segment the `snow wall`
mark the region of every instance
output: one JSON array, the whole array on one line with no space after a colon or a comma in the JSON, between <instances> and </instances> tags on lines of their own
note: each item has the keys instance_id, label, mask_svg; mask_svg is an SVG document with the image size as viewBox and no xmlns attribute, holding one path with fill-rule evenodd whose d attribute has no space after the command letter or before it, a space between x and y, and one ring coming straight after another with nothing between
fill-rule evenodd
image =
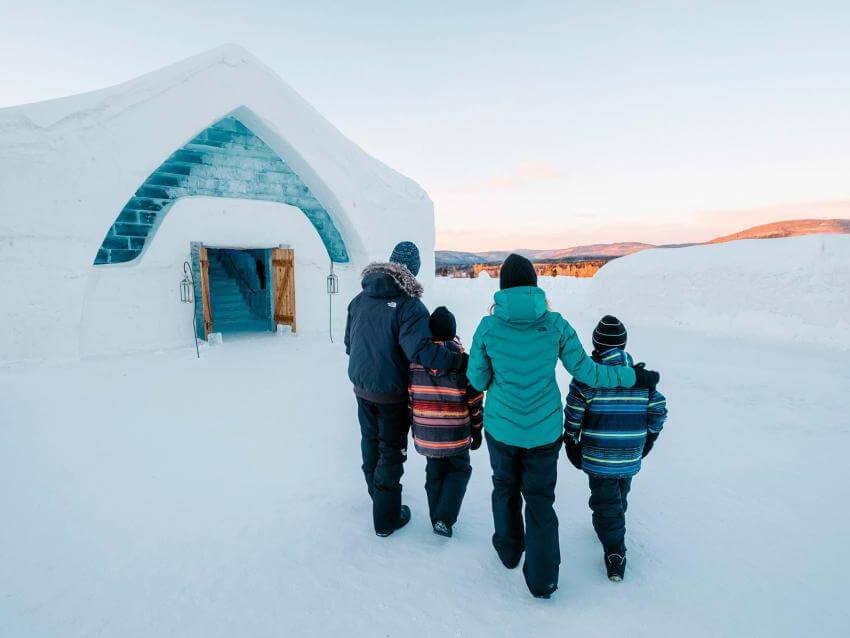
<instances>
[{"instance_id":1,"label":"snow wall","mask_svg":"<svg viewBox=\"0 0 850 638\"><path fill-rule=\"evenodd\" d=\"M716 336L822 345L850 350L850 235L813 235L785 239L743 240L720 244L684 248L647 250L609 262L594 277L588 292L588 303L602 312L615 314L628 325L668 326Z\"/></svg>"},{"instance_id":2,"label":"snow wall","mask_svg":"<svg viewBox=\"0 0 850 638\"><path fill-rule=\"evenodd\" d=\"M231 248L284 246L295 248L296 305L299 334L328 331L328 299L326 293L326 278L329 271L328 255L324 245L307 218L296 209L283 204L204 197L180 199L160 226L156 238L139 264L93 269L87 278L80 328L80 348L86 355L102 355L149 350L152 344L165 348L191 345L193 337L192 325L193 305L179 303L179 284L183 276L183 262L189 260L189 243L197 240L209 247ZM335 271L339 277L341 290L349 292L359 288L359 270L348 264L335 264ZM335 337L342 338L347 300L338 295L333 299Z\"/></svg>"},{"instance_id":3,"label":"snow wall","mask_svg":"<svg viewBox=\"0 0 850 638\"><path fill-rule=\"evenodd\" d=\"M105 235L132 194L175 151L212 124L233 115L287 162L325 208L342 236L350 261L335 268L340 276L340 293L333 301L342 308L359 289L357 274L369 261L386 260L396 242L410 239L420 246L425 281L433 279L434 224L432 203L420 186L376 160L346 138L267 67L242 48L230 44L112 88L72 97L0 110L0 361L42 360L165 348L192 341L175 290L189 246L173 243L209 237L219 245L258 244L262 247L286 242L310 263L323 261L322 278L327 275L330 257L319 258L313 251L313 240L302 234L304 214L284 204L240 208L249 218L229 214L233 200L220 199L218 205L201 209L178 202L170 212L146 252L132 263L92 266ZM327 296L323 284L300 285L296 293L299 331L327 329ZM282 220L272 222L263 211L277 210ZM298 277L306 277L313 266L302 262ZM326 313L320 319L317 308L323 305Z\"/></svg>"}]
</instances>

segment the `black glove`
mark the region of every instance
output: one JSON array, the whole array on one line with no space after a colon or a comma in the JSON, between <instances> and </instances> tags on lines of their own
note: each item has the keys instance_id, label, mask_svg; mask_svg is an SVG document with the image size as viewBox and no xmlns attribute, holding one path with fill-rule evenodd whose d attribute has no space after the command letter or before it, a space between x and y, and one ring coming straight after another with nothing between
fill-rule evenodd
<instances>
[{"instance_id":1,"label":"black glove","mask_svg":"<svg viewBox=\"0 0 850 638\"><path fill-rule=\"evenodd\" d=\"M639 363L633 366L633 369L635 373L635 383L633 387L653 391L660 381L660 375L658 372L646 369L644 363Z\"/></svg>"},{"instance_id":2,"label":"black glove","mask_svg":"<svg viewBox=\"0 0 850 638\"><path fill-rule=\"evenodd\" d=\"M474 426L471 430L471 444L470 446L471 450L477 450L481 447L482 441L482 428L480 427L476 428Z\"/></svg>"},{"instance_id":3,"label":"black glove","mask_svg":"<svg viewBox=\"0 0 850 638\"><path fill-rule=\"evenodd\" d=\"M581 443L575 443L571 437L567 436L564 438L566 453L569 460L574 467L580 470L582 469L582 448Z\"/></svg>"},{"instance_id":4,"label":"black glove","mask_svg":"<svg viewBox=\"0 0 850 638\"><path fill-rule=\"evenodd\" d=\"M660 434L656 432L648 432L642 454L642 458L645 458L649 453L653 447L655 442Z\"/></svg>"}]
</instances>

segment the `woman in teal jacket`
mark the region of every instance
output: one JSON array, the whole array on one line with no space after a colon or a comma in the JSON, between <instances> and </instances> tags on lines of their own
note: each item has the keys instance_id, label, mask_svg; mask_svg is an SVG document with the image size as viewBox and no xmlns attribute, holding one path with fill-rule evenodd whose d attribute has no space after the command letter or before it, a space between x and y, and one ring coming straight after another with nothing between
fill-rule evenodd
<instances>
[{"instance_id":1,"label":"woman in teal jacket","mask_svg":"<svg viewBox=\"0 0 850 638\"><path fill-rule=\"evenodd\" d=\"M544 292L537 285L537 278L531 261L513 253L503 263L500 273L500 290L496 294L492 313L481 320L473 339L467 373L470 384L478 390L487 392L484 411L484 424L493 474L494 547L505 566L511 569L517 566L524 550L527 556L522 570L532 595L547 598L557 589L559 563L558 520L553 508L558 456L563 435L563 406L555 375L558 359L574 378L592 387L654 387L660 378L658 374L639 367L599 365L586 354L574 329L560 314L549 310ZM525 530L522 515L523 498L525 502Z\"/></svg>"}]
</instances>

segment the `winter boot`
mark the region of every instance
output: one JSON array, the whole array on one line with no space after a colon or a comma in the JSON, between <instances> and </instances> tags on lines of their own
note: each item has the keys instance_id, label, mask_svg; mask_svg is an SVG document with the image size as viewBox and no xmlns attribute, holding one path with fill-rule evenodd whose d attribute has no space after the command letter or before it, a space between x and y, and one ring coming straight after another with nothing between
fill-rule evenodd
<instances>
[{"instance_id":1,"label":"winter boot","mask_svg":"<svg viewBox=\"0 0 850 638\"><path fill-rule=\"evenodd\" d=\"M516 556L506 557L501 554L497 552L500 560L506 568L510 570L514 569L518 566L520 562L522 557L522 553Z\"/></svg>"},{"instance_id":2,"label":"winter boot","mask_svg":"<svg viewBox=\"0 0 850 638\"><path fill-rule=\"evenodd\" d=\"M551 583L539 590L532 587L528 582L528 578L527 563L525 563L522 570L528 587L531 594L538 599L550 599L552 594L557 590L557 583Z\"/></svg>"},{"instance_id":3,"label":"winter boot","mask_svg":"<svg viewBox=\"0 0 850 638\"><path fill-rule=\"evenodd\" d=\"M610 553L606 550L604 557L607 574L609 579L613 582L618 582L623 581L626 563L625 551L619 550Z\"/></svg>"},{"instance_id":4,"label":"winter boot","mask_svg":"<svg viewBox=\"0 0 850 638\"><path fill-rule=\"evenodd\" d=\"M377 532L378 537L387 537L397 530L400 529L409 523L411 519L411 513L409 507L405 505L401 505L400 514L399 519L394 529L388 532Z\"/></svg>"},{"instance_id":5,"label":"winter boot","mask_svg":"<svg viewBox=\"0 0 850 638\"><path fill-rule=\"evenodd\" d=\"M442 521L438 521L434 524L433 529L434 533L444 537L451 538L453 533L452 531L452 527Z\"/></svg>"}]
</instances>

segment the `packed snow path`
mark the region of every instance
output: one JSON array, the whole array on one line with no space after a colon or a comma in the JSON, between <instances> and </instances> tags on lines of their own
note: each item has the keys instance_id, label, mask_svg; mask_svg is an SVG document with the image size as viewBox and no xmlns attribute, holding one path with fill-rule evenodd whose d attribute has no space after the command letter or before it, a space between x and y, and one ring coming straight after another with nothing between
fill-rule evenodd
<instances>
[{"instance_id":1,"label":"packed snow path","mask_svg":"<svg viewBox=\"0 0 850 638\"><path fill-rule=\"evenodd\" d=\"M520 636L594 636L841 635L850 623L847 536L850 492L845 450L850 449L850 421L843 406L850 384L846 352L827 348L714 338L670 329L630 327L630 351L661 371L670 406L670 420L633 487L628 517L629 564L626 581L616 586L605 579L600 548L591 528L586 479L562 457L556 506L561 520L561 589L549 602L530 598L519 570L505 571L490 546L489 467L485 448L473 454L473 477L453 540L434 536L427 522L423 459L412 452L404 477L405 499L414 513L411 525L386 540L375 537L359 463L359 432L342 347L314 337L232 339L194 359L194 350L65 364L8 367L0 370L3 415L0 432L0 635L6 637L71 636ZM458 310L460 335L467 343L491 293L463 282L439 282L429 301ZM573 322L585 343L598 314L585 308L578 281L552 295L553 305Z\"/></svg>"}]
</instances>

